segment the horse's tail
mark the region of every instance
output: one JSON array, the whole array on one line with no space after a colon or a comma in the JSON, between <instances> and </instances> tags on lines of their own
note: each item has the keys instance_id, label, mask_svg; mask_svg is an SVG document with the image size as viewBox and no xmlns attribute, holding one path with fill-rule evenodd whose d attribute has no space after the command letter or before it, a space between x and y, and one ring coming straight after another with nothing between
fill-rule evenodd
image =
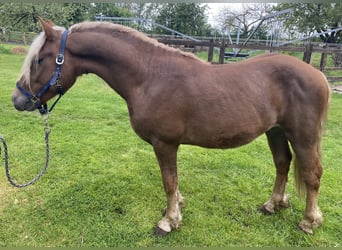
<instances>
[{"instance_id":1,"label":"horse's tail","mask_svg":"<svg viewBox=\"0 0 342 250\"><path fill-rule=\"evenodd\" d=\"M326 102L322 102L323 107L323 111L321 116L320 125L318 130L317 141L317 151L319 159L319 161L321 161L322 155L322 148L321 146L324 129L324 126L327 119L329 104L330 106L331 90L331 89L326 77L322 72L323 77L325 81L326 87L325 89L326 95L323 100ZM295 181L297 192L300 197L304 196L306 192L306 188L303 176L302 169L299 162L295 156L294 165L294 169Z\"/></svg>"}]
</instances>

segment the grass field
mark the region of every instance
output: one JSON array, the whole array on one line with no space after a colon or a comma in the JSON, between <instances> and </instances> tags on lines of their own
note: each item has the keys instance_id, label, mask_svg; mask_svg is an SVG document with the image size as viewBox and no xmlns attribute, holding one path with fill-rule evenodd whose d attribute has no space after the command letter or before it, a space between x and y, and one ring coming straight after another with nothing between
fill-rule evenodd
<instances>
[{"instance_id":1,"label":"grass field","mask_svg":"<svg viewBox=\"0 0 342 250\"><path fill-rule=\"evenodd\" d=\"M321 187L319 204L324 214L325 222L312 237L297 230L296 226L302 217L305 202L296 196L291 172L287 191L291 195L292 206L271 216L263 216L257 208L270 197L274 181L275 172L265 136L259 138L249 145L234 150L211 150L190 146L181 146L179 153L179 169L180 189L186 201L181 228L165 238L155 237L152 229L161 217L161 212L165 205L165 198L158 166L152 148L136 136L130 126L127 109L123 100L100 79L94 75L82 76L56 107L50 118L52 130L50 138L51 162L47 173L34 185L24 189L13 188L7 182L4 170L0 170L0 246L58 247L63 246L254 246L342 246L342 167L342 95L333 94L323 145L323 163L325 167ZM10 46L0 45L0 133L6 138L9 148L10 166L15 179L20 183L30 179L43 167L45 158L43 123L38 113L18 112L12 107L11 96L24 56L10 54Z\"/></svg>"}]
</instances>

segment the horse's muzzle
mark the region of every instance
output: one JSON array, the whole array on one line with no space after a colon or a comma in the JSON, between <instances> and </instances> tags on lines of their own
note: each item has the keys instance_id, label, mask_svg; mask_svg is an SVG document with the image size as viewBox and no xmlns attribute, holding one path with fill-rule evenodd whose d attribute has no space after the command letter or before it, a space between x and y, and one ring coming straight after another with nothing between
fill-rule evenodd
<instances>
[{"instance_id":1,"label":"horse's muzzle","mask_svg":"<svg viewBox=\"0 0 342 250\"><path fill-rule=\"evenodd\" d=\"M12 95L12 102L15 108L19 111L33 111L37 108L36 107L33 102L24 95L19 91L16 89L15 89Z\"/></svg>"}]
</instances>

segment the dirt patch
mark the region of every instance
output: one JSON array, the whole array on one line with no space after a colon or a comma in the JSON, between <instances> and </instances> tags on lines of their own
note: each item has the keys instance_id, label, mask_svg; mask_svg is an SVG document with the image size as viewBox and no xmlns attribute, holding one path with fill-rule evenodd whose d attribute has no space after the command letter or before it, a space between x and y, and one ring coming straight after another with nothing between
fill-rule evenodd
<instances>
[{"instance_id":1,"label":"dirt patch","mask_svg":"<svg viewBox=\"0 0 342 250\"><path fill-rule=\"evenodd\" d=\"M12 48L11 52L14 54L26 54L27 53L27 49L26 49L22 47L15 47L13 48Z\"/></svg>"}]
</instances>

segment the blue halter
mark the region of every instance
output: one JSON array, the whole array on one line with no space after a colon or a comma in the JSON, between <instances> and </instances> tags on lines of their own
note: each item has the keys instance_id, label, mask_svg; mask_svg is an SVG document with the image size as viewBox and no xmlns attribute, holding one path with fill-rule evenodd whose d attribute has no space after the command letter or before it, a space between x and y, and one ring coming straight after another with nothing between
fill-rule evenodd
<instances>
[{"instance_id":1,"label":"blue halter","mask_svg":"<svg viewBox=\"0 0 342 250\"><path fill-rule=\"evenodd\" d=\"M22 94L24 94L36 107L42 115L48 113L50 113L64 93L62 89L62 87L58 82L60 77L62 66L64 62L64 53L68 34L68 30L65 30L63 33L60 46L59 53L56 57L56 68L53 74L46 84L40 89L36 95L34 95L28 91L20 85L19 80L16 84L16 86ZM59 96L53 104L50 109L48 109L47 104L42 105L40 101L40 99L43 95L44 93L48 91L49 87L55 85L56 85Z\"/></svg>"}]
</instances>

